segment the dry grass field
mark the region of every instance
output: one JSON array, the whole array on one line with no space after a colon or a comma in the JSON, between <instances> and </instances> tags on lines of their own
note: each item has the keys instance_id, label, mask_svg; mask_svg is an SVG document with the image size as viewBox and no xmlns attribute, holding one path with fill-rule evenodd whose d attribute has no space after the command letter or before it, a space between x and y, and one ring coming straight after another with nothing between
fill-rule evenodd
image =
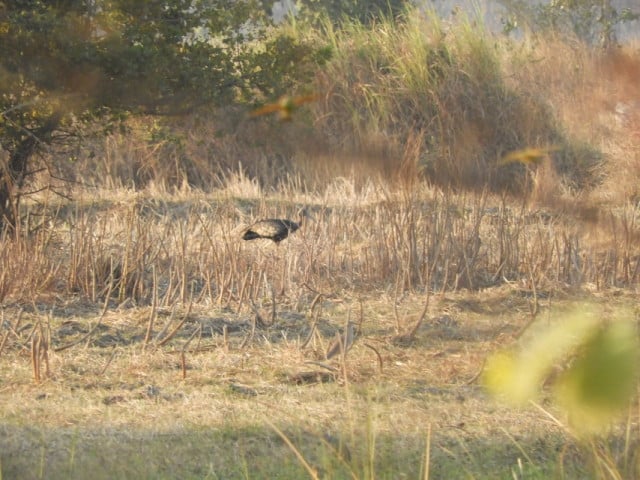
<instances>
[{"instance_id":1,"label":"dry grass field","mask_svg":"<svg viewBox=\"0 0 640 480\"><path fill-rule=\"evenodd\" d=\"M60 223L13 247L26 249L23 256L5 251L15 275L5 274L1 348L2 471L5 478L159 478L299 478L308 474L287 441L292 443L319 478L418 478L429 460L431 478L511 478L547 478L560 472L567 478L580 478L590 471L589 457L562 427L537 408L511 409L488 397L476 379L488 354L515 341L534 316L544 319L549 308L575 300L636 305L634 291L610 286L610 276L625 276L624 268L598 260L598 247L580 246L594 231L563 218L507 207L491 198L444 195L423 185L409 202L372 186L355 195L346 180L335 183L323 198L284 192L269 198L241 180L210 196L196 192L99 195L87 203L76 202L58 217ZM256 217L293 214L299 204L309 205L316 219L277 246L268 240L241 242L240 231ZM345 356L325 360L324 353L349 320L356 326L356 340ZM68 294L49 293L57 281L69 284ZM614 250L619 257L632 250L624 242ZM524 267L528 280L508 280Z\"/></svg>"},{"instance_id":2,"label":"dry grass field","mask_svg":"<svg viewBox=\"0 0 640 480\"><path fill-rule=\"evenodd\" d=\"M345 54L317 75L322 99L300 114L314 117L314 128L247 118L231 135L216 123L183 123L191 166L206 186L181 182L169 142L150 147L139 140L111 136L94 165L76 164L88 186L69 185L68 199L45 190L24 201L24 230L0 238L0 478L206 478L567 479L640 477L638 399L602 435L587 439L576 436L546 390L537 402L517 409L488 396L479 379L486 357L503 347L517 345L533 324L551 323L554 311L576 303L598 304L606 313L622 306L637 313L640 272L639 178L640 168L638 89L639 60L633 47L608 57L553 39L524 51L501 52L504 65L474 64L421 101L373 92L366 52L359 51L360 66ZM268 240L241 241L243 229L261 217L291 218L306 205L314 218L278 245ZM450 68L462 72L451 58L482 59L487 45L461 42L442 54ZM499 70L505 90L482 90L486 100L470 91L482 72L488 85ZM330 344L351 328L355 336L350 349L326 359ZM416 116L425 104L438 106L438 126ZM320 147L318 137L343 134L341 149ZM296 168L272 161L282 143ZM414 119L412 136L398 126L400 111ZM539 161L521 161L524 147L541 149ZM384 76L385 90L407 93L407 87L393 86L391 74ZM371 115L354 115L361 95ZM500 158L515 149L516 162L501 165ZM506 95L507 85L523 89L520 97ZM512 110L484 110L499 100ZM415 43L391 42L404 54ZM554 110L553 125L545 117L548 108ZM204 170L221 169L214 180Z\"/></svg>"}]
</instances>

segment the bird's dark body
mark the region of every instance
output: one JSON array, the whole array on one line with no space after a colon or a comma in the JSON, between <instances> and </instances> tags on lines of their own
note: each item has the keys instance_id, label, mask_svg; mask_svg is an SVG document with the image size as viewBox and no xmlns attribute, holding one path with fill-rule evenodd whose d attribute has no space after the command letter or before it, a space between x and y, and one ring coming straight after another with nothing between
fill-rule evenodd
<instances>
[{"instance_id":1,"label":"bird's dark body","mask_svg":"<svg viewBox=\"0 0 640 480\"><path fill-rule=\"evenodd\" d=\"M273 240L276 244L288 237L289 234L294 232L299 229L300 225L293 221L286 219L266 219L257 222L248 228L243 234L243 240L251 240L260 238Z\"/></svg>"}]
</instances>

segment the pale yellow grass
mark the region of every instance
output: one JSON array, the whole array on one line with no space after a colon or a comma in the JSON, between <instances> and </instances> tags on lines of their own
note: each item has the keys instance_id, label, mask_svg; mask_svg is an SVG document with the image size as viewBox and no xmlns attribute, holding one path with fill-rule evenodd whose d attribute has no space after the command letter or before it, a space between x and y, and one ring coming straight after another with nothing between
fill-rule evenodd
<instances>
[{"instance_id":1,"label":"pale yellow grass","mask_svg":"<svg viewBox=\"0 0 640 480\"><path fill-rule=\"evenodd\" d=\"M127 339L143 336L150 307L110 311L102 320L105 328L88 348L80 345L49 355L49 374L39 385L33 382L29 357L12 347L0 357L5 372L0 389L0 401L5 437L3 448L20 458L22 454L43 447L45 470L60 479L69 461L82 465L92 453L78 446L75 460L70 458L74 443L99 446L108 464L99 466L98 474L114 471L118 444L133 449L183 438L187 445L206 431L239 432L243 453L236 450L238 443L230 435L224 448L201 438L211 448L212 464L219 471L238 454L245 455L251 477L261 478L254 455L275 455L284 465L294 460L286 447L274 447L272 436L257 433L273 424L285 432L313 465L319 465L318 452L326 435L337 438L354 457L348 463L356 466L373 442L380 458L391 452L419 450L430 427L433 478L462 478L464 472L483 479L523 462L526 468L547 468L560 444L572 445L561 428L536 408L510 409L489 398L474 380L487 353L516 341L520 329L528 324L532 299L517 287L507 286L480 294L448 294L433 300L426 321L409 344L395 344L395 325L411 326L418 316L424 297L413 293L397 300L386 294L328 299L322 304L322 335L302 349L310 320L300 315L293 323L284 311L273 326L259 328L253 339L242 348L250 329L248 314L237 315L226 309L200 306L192 309L185 330L223 319L242 328L224 337L220 334L199 338L186 354L186 378L179 357L186 338L181 335L162 348L143 348L139 341L129 345L98 346L112 337ZM361 332L345 361L333 381L298 385L293 379L300 373L323 369L309 362L319 360L332 331L340 329L349 311L356 322L362 305ZM54 333L71 321L97 322L96 313L74 317L72 309L46 317ZM204 460L194 447L190 452L177 453L184 467ZM392 478L419 469L419 457L412 458L415 463L396 470ZM373 350L365 345L372 345L382 356L382 369ZM564 301L559 297L544 302L558 305ZM24 314L26 323L37 319L36 315ZM5 308L5 318L11 318L14 310ZM569 460L567 471L576 468ZM630 301L624 295L616 301ZM15 465L3 458L4 465Z\"/></svg>"},{"instance_id":2,"label":"pale yellow grass","mask_svg":"<svg viewBox=\"0 0 640 480\"><path fill-rule=\"evenodd\" d=\"M1 458L3 471L45 477L28 469L26 459L39 449L47 452L40 463L63 479L72 457L89 469L97 451L112 473L122 446L143 445L160 465L154 474L197 476L210 463L233 478L244 478L233 466L245 461L249 472L265 462L283 464L295 458L269 425L280 428L316 467L331 457L341 469L355 469L357 477L372 478L374 471L416 476L420 472L427 429L431 429L432 478L469 470L477 478L493 478L497 472L507 473L526 452L528 467L551 471L558 445L573 445L561 428L535 408L513 411L488 398L476 381L486 355L513 342L532 317L566 298L578 296L609 300L612 285L637 282L637 250L629 240L612 235L591 244L584 224L565 214L513 207L490 195L456 195L419 183L404 192L372 180L358 188L345 177L316 194L294 193L292 188L261 195L250 181L209 193L183 190L107 191L58 208L60 215L32 240L16 239L22 254L5 247L3 261L17 261L29 276L4 276L0 360L0 409L6 441L1 448L14 456ZM278 245L266 240L241 242L242 229L259 217L292 216L300 205L310 206L316 219ZM323 367L325 350L350 318L360 334L342 364L339 355L329 362L334 370ZM179 452L179 463L163 471L164 447L194 437L218 453L208 458L205 448ZM352 460L338 460L335 452L318 453L326 434L348 446ZM39 361L41 380L34 380L31 344L35 333L50 341ZM47 283L27 282L52 263L60 274ZM121 477L136 476L142 467L128 456ZM428 296L429 302L424 322L414 330ZM622 291L618 301L630 301L632 289ZM72 454L74 442L91 446ZM489 465L482 458L487 449L491 452ZM245 444L238 459L237 442ZM611 250L619 255L600 257Z\"/></svg>"},{"instance_id":3,"label":"pale yellow grass","mask_svg":"<svg viewBox=\"0 0 640 480\"><path fill-rule=\"evenodd\" d=\"M483 296L451 295L435 302L423 327L419 330L411 346L394 345L392 297L365 297L361 333L346 359L346 380L339 372L334 382L315 385L298 385L292 380L297 374L319 368L307 362L321 359L321 346L315 341L302 350L302 334L308 330L308 320L302 317L292 324L284 319L267 328L261 328L247 347L239 346L250 328L247 324L240 333L230 334L226 346L221 335L199 339L186 355L186 378L183 378L180 353L183 337L158 350L150 347L144 352L140 343L110 347L80 345L49 355L49 374L39 385L33 382L29 357L12 348L0 357L6 372L2 382L0 407L5 424L33 425L40 429L77 428L82 430L147 429L158 432L194 428L242 428L265 425L265 420L321 434L326 431L347 435L360 435L370 420L377 435L420 436L431 423L436 444L492 437L505 428L518 439L560 431L534 410L512 411L493 403L472 381L481 367L485 354L511 338L528 319L528 299L509 287L487 299ZM107 334L125 339L143 335L149 308L110 312L102 321L106 330L93 343L103 343ZM339 329L346 311L360 308L347 298L324 301L322 317L327 330ZM247 316L199 306L191 312L189 326L227 317L229 324L247 322ZM403 298L400 306L401 324L412 322L423 299L414 295ZM47 319L55 333L69 321L96 322L96 316L70 317L54 315ZM382 370L375 354L365 343L373 345L382 357ZM28 314L24 321L36 320Z\"/></svg>"}]
</instances>

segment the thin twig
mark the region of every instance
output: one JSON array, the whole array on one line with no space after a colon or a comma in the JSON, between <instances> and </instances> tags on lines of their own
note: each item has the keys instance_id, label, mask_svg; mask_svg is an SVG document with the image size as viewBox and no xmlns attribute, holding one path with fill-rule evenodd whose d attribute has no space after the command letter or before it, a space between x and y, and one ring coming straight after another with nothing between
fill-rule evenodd
<instances>
[{"instance_id":1,"label":"thin twig","mask_svg":"<svg viewBox=\"0 0 640 480\"><path fill-rule=\"evenodd\" d=\"M301 350L306 348L309 344L316 330L318 320L319 316L319 310L317 314L316 314L311 326L311 329L307 337L304 341L300 346Z\"/></svg>"},{"instance_id":2,"label":"thin twig","mask_svg":"<svg viewBox=\"0 0 640 480\"><path fill-rule=\"evenodd\" d=\"M383 360L381 355L378 350L371 345L367 343L364 343L364 345L374 351L378 359L378 361L380 373L382 373L383 369Z\"/></svg>"},{"instance_id":3,"label":"thin twig","mask_svg":"<svg viewBox=\"0 0 640 480\"><path fill-rule=\"evenodd\" d=\"M15 323L13 327L10 326L8 330L0 343L0 355L1 355L10 334L12 334L18 338L17 330L21 321L23 311L22 307L18 312L17 317Z\"/></svg>"},{"instance_id":4,"label":"thin twig","mask_svg":"<svg viewBox=\"0 0 640 480\"><path fill-rule=\"evenodd\" d=\"M310 306L310 311L312 315L313 313L313 312L316 306L322 298L322 297L326 296L322 293L317 293L315 297Z\"/></svg>"},{"instance_id":5,"label":"thin twig","mask_svg":"<svg viewBox=\"0 0 640 480\"><path fill-rule=\"evenodd\" d=\"M91 329L89 332L79 339L69 344L58 347L54 349L54 352L59 352L67 349L86 341L87 348L89 343L90 338L97 329L101 324L105 316L108 309L109 301L110 297L113 287L113 282L110 282L109 289L105 298L102 311L99 318L97 322Z\"/></svg>"},{"instance_id":6,"label":"thin twig","mask_svg":"<svg viewBox=\"0 0 640 480\"><path fill-rule=\"evenodd\" d=\"M249 305L251 309L255 315L255 319L257 323L263 326L266 326L267 324L260 312L259 309L253 300L252 298L249 303Z\"/></svg>"},{"instance_id":7,"label":"thin twig","mask_svg":"<svg viewBox=\"0 0 640 480\"><path fill-rule=\"evenodd\" d=\"M159 346L162 346L172 339L176 334L182 327L189 317L192 308L193 302L190 302L187 311L184 315L182 319L170 333L160 341L156 344Z\"/></svg>"},{"instance_id":8,"label":"thin twig","mask_svg":"<svg viewBox=\"0 0 640 480\"><path fill-rule=\"evenodd\" d=\"M338 368L335 367L326 363L319 361L310 360L305 362L305 364L315 365L323 368L332 372L338 372Z\"/></svg>"},{"instance_id":9,"label":"thin twig","mask_svg":"<svg viewBox=\"0 0 640 480\"><path fill-rule=\"evenodd\" d=\"M196 336L201 330L201 325L199 325L190 336L185 343L182 348L181 353L181 362L182 378L186 380L186 355L187 349L189 345Z\"/></svg>"},{"instance_id":10,"label":"thin twig","mask_svg":"<svg viewBox=\"0 0 640 480\"><path fill-rule=\"evenodd\" d=\"M317 471L305 460L303 456L300 452L286 435L277 427L271 422L267 419L265 419L266 423L279 435L288 447L292 450L296 457L304 467L307 471L312 479L318 480L319 478Z\"/></svg>"},{"instance_id":11,"label":"thin twig","mask_svg":"<svg viewBox=\"0 0 640 480\"><path fill-rule=\"evenodd\" d=\"M425 449L425 464L424 477L423 475L424 480L428 480L430 472L430 462L431 440L431 423L428 423L427 428L427 435Z\"/></svg>"},{"instance_id":12,"label":"thin twig","mask_svg":"<svg viewBox=\"0 0 640 480\"><path fill-rule=\"evenodd\" d=\"M277 311L276 310L276 297L275 290L271 284L272 302L272 312L271 325L274 325L276 322Z\"/></svg>"},{"instance_id":13,"label":"thin twig","mask_svg":"<svg viewBox=\"0 0 640 480\"><path fill-rule=\"evenodd\" d=\"M306 348L312 339L316 330L317 324L321 310L321 306L316 313L315 308L319 303L324 294L318 292L315 297L310 306L310 317L312 320L311 325L311 329L308 335L302 344L301 343L300 349Z\"/></svg>"},{"instance_id":14,"label":"thin twig","mask_svg":"<svg viewBox=\"0 0 640 480\"><path fill-rule=\"evenodd\" d=\"M34 332L31 341L31 358L34 380L36 383L40 383L41 379L40 372L39 353L40 347L40 340L41 338L38 332Z\"/></svg>"},{"instance_id":15,"label":"thin twig","mask_svg":"<svg viewBox=\"0 0 640 480\"><path fill-rule=\"evenodd\" d=\"M256 328L256 324L259 317L259 315L256 311L256 315L252 320L252 325L250 333L243 339L243 341L240 346L240 349L242 349L247 345L249 341L253 339L255 332Z\"/></svg>"},{"instance_id":16,"label":"thin twig","mask_svg":"<svg viewBox=\"0 0 640 480\"><path fill-rule=\"evenodd\" d=\"M98 375L99 376L103 376L114 358L115 358L116 350L116 346L114 345L112 349L112 351L105 365L101 370Z\"/></svg>"},{"instance_id":17,"label":"thin twig","mask_svg":"<svg viewBox=\"0 0 640 480\"><path fill-rule=\"evenodd\" d=\"M399 317L397 304L398 302L398 293L399 289L400 279L399 274L396 279L396 285L394 294L393 309L395 322L395 326L396 334L399 334L401 330L400 321Z\"/></svg>"},{"instance_id":18,"label":"thin twig","mask_svg":"<svg viewBox=\"0 0 640 480\"><path fill-rule=\"evenodd\" d=\"M476 373L472 378L465 382L464 381L464 385L471 385L477 381L483 373L486 362L486 358L484 358L482 364Z\"/></svg>"},{"instance_id":19,"label":"thin twig","mask_svg":"<svg viewBox=\"0 0 640 480\"><path fill-rule=\"evenodd\" d=\"M152 302L151 310L148 323L143 345L143 350L145 350L149 343L152 335L154 322L156 317L157 311L157 273L154 265L152 268L153 283Z\"/></svg>"}]
</instances>

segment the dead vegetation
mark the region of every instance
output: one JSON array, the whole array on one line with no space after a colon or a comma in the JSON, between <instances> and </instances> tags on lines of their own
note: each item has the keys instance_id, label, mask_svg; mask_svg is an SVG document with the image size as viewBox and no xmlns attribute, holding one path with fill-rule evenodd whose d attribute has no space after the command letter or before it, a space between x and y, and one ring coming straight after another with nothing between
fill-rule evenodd
<instances>
[{"instance_id":1,"label":"dead vegetation","mask_svg":"<svg viewBox=\"0 0 640 480\"><path fill-rule=\"evenodd\" d=\"M468 78L452 64L444 39L431 39L432 62L449 58L441 74L460 82L440 82L452 113L429 138L427 124L415 131L384 129L402 126L400 111L422 121L438 119L437 97L429 97L430 117L420 116L425 98L387 96L390 123L356 128L338 113L358 111L346 99L381 99L370 89L374 73L357 64L358 82L340 78L341 71L319 74L319 84L327 87L326 97L317 103L317 127L249 125L244 133L261 141L248 145L239 130L221 138L207 136L217 125L184 122L186 131L203 142L189 142L190 171L170 168L135 139L109 138L103 164L83 167L93 187L76 188L71 201L43 191L26 202L23 231L0 238L0 468L7 478L137 477L227 478L272 477L297 456L305 461L285 468L282 478L320 477L333 478L416 478L428 471L432 478L550 478L584 478L593 457L556 422L536 408L514 411L490 401L476 382L487 353L516 341L534 319L544 319L550 307L578 298L635 305L640 273L636 91L628 79L639 63L634 53L593 57L578 46L552 42L536 46L534 60L515 51L501 89L490 90L485 98L475 98ZM315 218L278 245L265 240L242 242L242 230L258 218L290 218L304 204ZM614 426L609 441L599 444L621 471L637 473L636 443L620 441L620 426ZM498 165L507 148L550 147L541 162ZM511 111L483 111L486 104L512 98ZM330 139L341 131L355 146L317 139L320 131ZM637 413L629 413L627 438L637 438ZM472 65L493 79L495 63ZM507 94L513 83L526 91L517 101ZM139 447L150 461L142 463L129 453ZM514 188L496 188L511 180Z\"/></svg>"},{"instance_id":2,"label":"dead vegetation","mask_svg":"<svg viewBox=\"0 0 640 480\"><path fill-rule=\"evenodd\" d=\"M547 459L562 437L562 430L534 410L511 412L488 399L476 381L487 353L515 341L530 322L566 299L585 296L630 303L638 276L638 253L631 236L617 230L618 221L588 225L568 215L514 206L494 195L456 195L426 186L414 187L410 200L372 182L359 193L348 195L354 189L343 179L330 186L332 193L315 197L285 191L271 197L208 195L196 192L128 194L96 204L76 205L70 215L30 236L6 241L37 249L23 258L23 277L4 275L0 359L6 371L0 388L7 436L19 425L41 424L43 439L72 424L85 436L109 443L122 433L97 433L109 428L154 432L138 439L154 451L157 437L180 426L187 429L264 429L250 434L268 443L244 449L246 457L275 455L283 460L291 455L286 443L277 442L267 420L283 432L317 470L323 462L318 451L331 458L330 477L352 470L359 479L370 471L406 471L419 474L426 429L430 425L431 472L449 471L457 461L480 478L517 464L522 449L531 457L524 468L554 471ZM242 229L258 217L291 214L302 204L311 205L316 219L279 244L264 240L241 242ZM512 447L494 452L508 464L487 469L477 464L482 448L476 443L507 436ZM45 466L59 476L72 440L64 436L62 451L46 446ZM407 441L412 465L408 470L395 463L382 464ZM350 450L350 462L321 440L327 431ZM211 461L206 456L185 454L194 472ZM3 457L4 472L37 472ZM222 460L211 468L234 478L242 475ZM91 464L94 454L81 449L72 457L82 465ZM44 284L36 273L42 268L57 272ZM370 466L358 465L363 456L374 455ZM578 463L568 460L564 468L579 470ZM140 471L133 461L126 477ZM378 453L363 452L362 441Z\"/></svg>"}]
</instances>

